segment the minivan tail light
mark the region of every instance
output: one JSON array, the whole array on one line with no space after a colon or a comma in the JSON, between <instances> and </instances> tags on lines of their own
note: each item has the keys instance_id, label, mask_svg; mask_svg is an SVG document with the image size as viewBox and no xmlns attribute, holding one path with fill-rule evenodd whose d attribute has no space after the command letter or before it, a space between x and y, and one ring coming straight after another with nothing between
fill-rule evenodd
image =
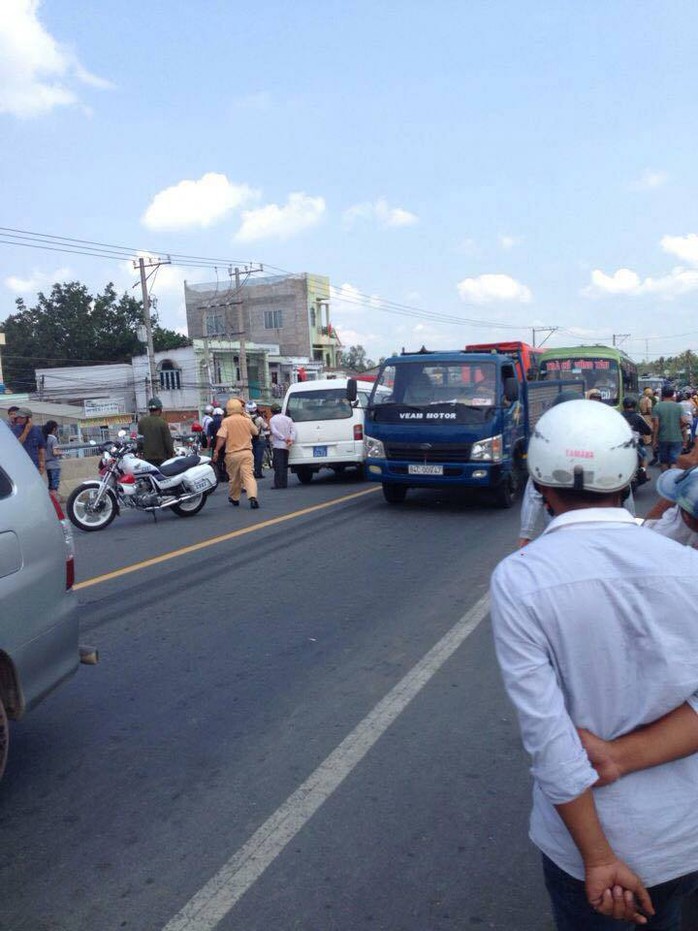
<instances>
[{"instance_id":1,"label":"minivan tail light","mask_svg":"<svg viewBox=\"0 0 698 931\"><path fill-rule=\"evenodd\" d=\"M361 424L355 424L353 428L353 432L354 440L362 441L363 437L363 428Z\"/></svg>"},{"instance_id":2,"label":"minivan tail light","mask_svg":"<svg viewBox=\"0 0 698 931\"><path fill-rule=\"evenodd\" d=\"M74 548L72 528L64 514L57 498L53 493L48 493L63 531L65 543L66 559L66 590L72 589L75 579Z\"/></svg>"}]
</instances>

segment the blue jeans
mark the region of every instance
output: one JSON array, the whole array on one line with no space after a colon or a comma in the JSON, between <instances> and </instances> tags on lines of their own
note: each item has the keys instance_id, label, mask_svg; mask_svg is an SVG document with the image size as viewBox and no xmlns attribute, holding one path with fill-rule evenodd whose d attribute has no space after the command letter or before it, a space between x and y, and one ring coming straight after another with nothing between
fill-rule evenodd
<instances>
[{"instance_id":1,"label":"blue jeans","mask_svg":"<svg viewBox=\"0 0 698 931\"><path fill-rule=\"evenodd\" d=\"M622 922L596 913L588 903L584 883L572 877L543 855L543 868L546 887L551 900L557 931L622 931L642 927L650 931L681 931L681 920L682 900L698 889L698 871L648 888L656 914L645 925L639 926L629 922ZM683 931L692 931L689 927Z\"/></svg>"},{"instance_id":2,"label":"blue jeans","mask_svg":"<svg viewBox=\"0 0 698 931\"><path fill-rule=\"evenodd\" d=\"M266 448L266 438L258 440L252 440L252 445L254 464L254 474L256 478L263 477L263 461Z\"/></svg>"},{"instance_id":3,"label":"blue jeans","mask_svg":"<svg viewBox=\"0 0 698 931\"><path fill-rule=\"evenodd\" d=\"M60 468L47 468L46 470L48 482L48 491L58 491L60 482Z\"/></svg>"}]
</instances>

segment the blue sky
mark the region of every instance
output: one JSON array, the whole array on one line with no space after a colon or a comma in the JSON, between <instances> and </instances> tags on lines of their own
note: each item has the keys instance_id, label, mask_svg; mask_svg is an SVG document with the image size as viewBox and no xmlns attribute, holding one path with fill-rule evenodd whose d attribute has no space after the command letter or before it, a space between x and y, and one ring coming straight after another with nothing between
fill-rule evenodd
<instances>
[{"instance_id":1,"label":"blue sky","mask_svg":"<svg viewBox=\"0 0 698 931\"><path fill-rule=\"evenodd\" d=\"M546 345L565 345L630 334L622 346L639 360L698 346L698 224L696 188L697 4L683 0L652 3L465 0L458 2L179 2L79 4L73 0L5 0L0 9L0 131L3 137L1 226L128 247L150 253L186 254L329 275L334 289L332 316L345 344L362 343L373 358L403 347L451 348L495 338L531 339L532 327L559 326ZM99 290L109 279L125 290L137 281L127 262L13 246L0 235L0 320L13 311L17 295L30 302L56 280L80 280ZM214 281L214 269L174 266L160 269L154 288L163 325L184 326L182 280Z\"/></svg>"}]
</instances>

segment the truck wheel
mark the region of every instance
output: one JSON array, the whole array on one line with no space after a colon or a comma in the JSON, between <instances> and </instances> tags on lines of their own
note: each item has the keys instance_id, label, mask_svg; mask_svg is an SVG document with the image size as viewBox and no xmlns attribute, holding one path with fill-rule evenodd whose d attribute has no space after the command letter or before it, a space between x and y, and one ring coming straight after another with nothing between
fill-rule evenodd
<instances>
[{"instance_id":1,"label":"truck wheel","mask_svg":"<svg viewBox=\"0 0 698 931\"><path fill-rule=\"evenodd\" d=\"M0 700L0 779L2 778L7 760L9 749L9 724L2 700Z\"/></svg>"},{"instance_id":2,"label":"truck wheel","mask_svg":"<svg viewBox=\"0 0 698 931\"><path fill-rule=\"evenodd\" d=\"M509 473L503 480L495 492L495 502L498 507L506 509L511 508L515 501L518 488L518 484L516 479L514 473Z\"/></svg>"},{"instance_id":3,"label":"truck wheel","mask_svg":"<svg viewBox=\"0 0 698 931\"><path fill-rule=\"evenodd\" d=\"M383 494L386 502L393 504L403 503L405 500L407 492L407 486L382 483Z\"/></svg>"},{"instance_id":4,"label":"truck wheel","mask_svg":"<svg viewBox=\"0 0 698 931\"><path fill-rule=\"evenodd\" d=\"M306 485L311 483L313 476L313 471L310 467L304 466L300 466L296 468L296 474L298 479L300 483Z\"/></svg>"}]
</instances>

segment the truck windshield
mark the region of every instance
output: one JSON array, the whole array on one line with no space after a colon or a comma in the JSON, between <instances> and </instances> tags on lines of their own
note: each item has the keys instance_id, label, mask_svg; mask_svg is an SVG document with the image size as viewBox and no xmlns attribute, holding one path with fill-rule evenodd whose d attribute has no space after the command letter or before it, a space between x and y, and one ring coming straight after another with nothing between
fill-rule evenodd
<instances>
[{"instance_id":1,"label":"truck windshield","mask_svg":"<svg viewBox=\"0 0 698 931\"><path fill-rule=\"evenodd\" d=\"M306 390L290 393L287 404L287 414L297 423L311 421L345 419L352 417L352 406L346 397L346 388L318 389L309 388Z\"/></svg>"},{"instance_id":2,"label":"truck windshield","mask_svg":"<svg viewBox=\"0 0 698 931\"><path fill-rule=\"evenodd\" d=\"M568 359L550 359L542 361L540 365L540 379L575 379L583 382L586 394L592 389L598 389L601 394L602 400L612 405L617 405L619 401L620 383L619 369L617 361L612 359L589 357L577 357Z\"/></svg>"},{"instance_id":3,"label":"truck windshield","mask_svg":"<svg viewBox=\"0 0 698 931\"><path fill-rule=\"evenodd\" d=\"M456 407L472 411L475 416L469 419L482 420L491 414L496 405L497 397L497 369L495 363L487 361L467 362L458 360L438 362L427 359L387 365L381 370L371 397L371 404L378 414L380 410L392 406L407 408Z\"/></svg>"}]
</instances>

